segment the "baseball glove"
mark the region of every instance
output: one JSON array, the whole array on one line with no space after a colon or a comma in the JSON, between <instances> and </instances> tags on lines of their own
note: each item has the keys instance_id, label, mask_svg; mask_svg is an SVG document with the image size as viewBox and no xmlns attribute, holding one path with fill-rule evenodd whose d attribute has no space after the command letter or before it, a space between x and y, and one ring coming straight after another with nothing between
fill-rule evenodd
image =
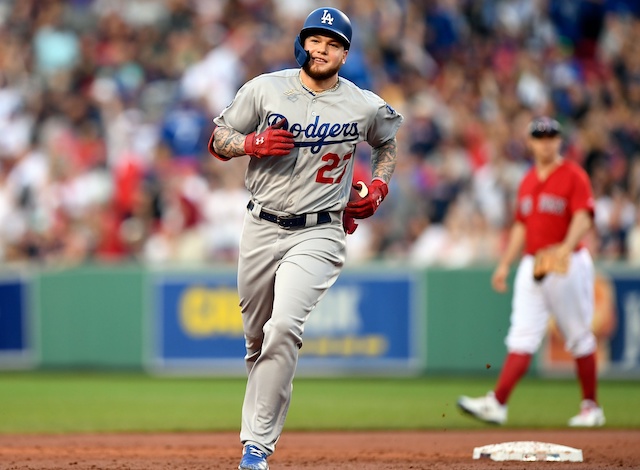
<instances>
[{"instance_id":1,"label":"baseball glove","mask_svg":"<svg viewBox=\"0 0 640 470\"><path fill-rule=\"evenodd\" d=\"M569 254L564 255L560 253L557 246L551 246L538 251L535 256L533 278L537 281L541 281L548 273L566 274L568 271L570 258Z\"/></svg>"}]
</instances>

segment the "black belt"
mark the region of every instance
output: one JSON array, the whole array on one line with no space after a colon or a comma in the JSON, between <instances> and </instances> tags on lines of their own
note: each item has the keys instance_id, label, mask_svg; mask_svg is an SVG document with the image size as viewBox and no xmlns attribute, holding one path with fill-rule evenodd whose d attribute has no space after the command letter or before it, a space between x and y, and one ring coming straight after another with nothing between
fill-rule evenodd
<instances>
[{"instance_id":1,"label":"black belt","mask_svg":"<svg viewBox=\"0 0 640 470\"><path fill-rule=\"evenodd\" d=\"M282 228L288 229L293 228L305 227L307 220L307 214L282 216L261 209L259 216L260 218L276 224ZM329 212L317 212L317 221L316 225L331 223L331 216ZM254 202L250 200L247 207L250 212L254 207Z\"/></svg>"}]
</instances>

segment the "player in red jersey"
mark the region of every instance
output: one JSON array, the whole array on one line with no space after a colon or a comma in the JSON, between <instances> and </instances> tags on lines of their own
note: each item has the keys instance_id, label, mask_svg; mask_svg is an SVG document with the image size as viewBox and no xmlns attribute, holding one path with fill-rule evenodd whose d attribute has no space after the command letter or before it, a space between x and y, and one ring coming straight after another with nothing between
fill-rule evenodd
<instances>
[{"instance_id":1,"label":"player in red jersey","mask_svg":"<svg viewBox=\"0 0 640 470\"><path fill-rule=\"evenodd\" d=\"M510 327L505 341L508 353L495 388L485 396L478 398L460 397L457 404L461 410L483 421L502 425L507 419L507 401L515 386L528 369L533 354L537 351L547 331L549 316L553 315L565 339L565 346L575 359L578 378L582 389L582 399L580 413L569 420L569 426L602 426L606 420L597 400L596 341L591 329L594 306L594 269L590 254L581 241L592 227L594 211L594 202L589 178L583 169L574 163L563 159L559 152L562 143L560 123L545 116L531 121L528 142L535 164L525 176L519 187L515 221L511 229L508 245L492 277L492 287L499 292L506 292L510 266L524 249L515 278ZM551 247L556 258L569 260L565 273L550 272L541 279L534 279L534 255Z\"/></svg>"}]
</instances>

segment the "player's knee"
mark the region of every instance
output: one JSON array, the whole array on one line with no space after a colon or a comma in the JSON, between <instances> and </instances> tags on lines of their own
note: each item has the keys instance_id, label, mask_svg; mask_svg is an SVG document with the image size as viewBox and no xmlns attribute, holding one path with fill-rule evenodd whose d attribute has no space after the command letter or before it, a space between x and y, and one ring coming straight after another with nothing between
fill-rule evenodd
<instances>
[{"instance_id":1,"label":"player's knee","mask_svg":"<svg viewBox=\"0 0 640 470\"><path fill-rule=\"evenodd\" d=\"M596 349L597 344L594 336L590 331L584 334L575 338L568 340L566 344L566 350L571 353L574 358L576 358L588 355L594 352Z\"/></svg>"},{"instance_id":2,"label":"player's knee","mask_svg":"<svg viewBox=\"0 0 640 470\"><path fill-rule=\"evenodd\" d=\"M540 346L542 338L532 335L519 335L511 334L506 337L505 343L509 352L516 352L524 354L533 354L537 351Z\"/></svg>"},{"instance_id":3,"label":"player's knee","mask_svg":"<svg viewBox=\"0 0 640 470\"><path fill-rule=\"evenodd\" d=\"M303 331L302 326L299 321L293 318L283 316L276 318L272 317L266 324L264 329L265 335L272 335L282 340L289 340L300 344Z\"/></svg>"},{"instance_id":4,"label":"player's knee","mask_svg":"<svg viewBox=\"0 0 640 470\"><path fill-rule=\"evenodd\" d=\"M259 354L262 347L263 340L263 336L261 335L258 337L251 337L245 336L245 345L247 353L246 359L253 357L257 357Z\"/></svg>"}]
</instances>

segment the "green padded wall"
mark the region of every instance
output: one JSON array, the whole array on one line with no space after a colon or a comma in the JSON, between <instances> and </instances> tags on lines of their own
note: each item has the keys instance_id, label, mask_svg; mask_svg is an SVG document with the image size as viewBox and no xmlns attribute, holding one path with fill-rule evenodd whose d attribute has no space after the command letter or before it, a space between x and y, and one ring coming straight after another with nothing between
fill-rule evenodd
<instances>
[{"instance_id":1,"label":"green padded wall","mask_svg":"<svg viewBox=\"0 0 640 470\"><path fill-rule=\"evenodd\" d=\"M36 329L38 340L41 367L96 367L141 368L143 360L144 278L143 269L134 267L107 267L102 266L53 271L45 271L35 278L35 289L37 318Z\"/></svg>"},{"instance_id":2,"label":"green padded wall","mask_svg":"<svg viewBox=\"0 0 640 470\"><path fill-rule=\"evenodd\" d=\"M490 283L492 271L490 267L459 269L431 268L424 273L426 277L426 287L424 291L424 305L426 305L426 363L428 372L467 372L494 375L500 368L506 352L504 341L509 323L511 291L504 294L498 294L492 290Z\"/></svg>"}]
</instances>

